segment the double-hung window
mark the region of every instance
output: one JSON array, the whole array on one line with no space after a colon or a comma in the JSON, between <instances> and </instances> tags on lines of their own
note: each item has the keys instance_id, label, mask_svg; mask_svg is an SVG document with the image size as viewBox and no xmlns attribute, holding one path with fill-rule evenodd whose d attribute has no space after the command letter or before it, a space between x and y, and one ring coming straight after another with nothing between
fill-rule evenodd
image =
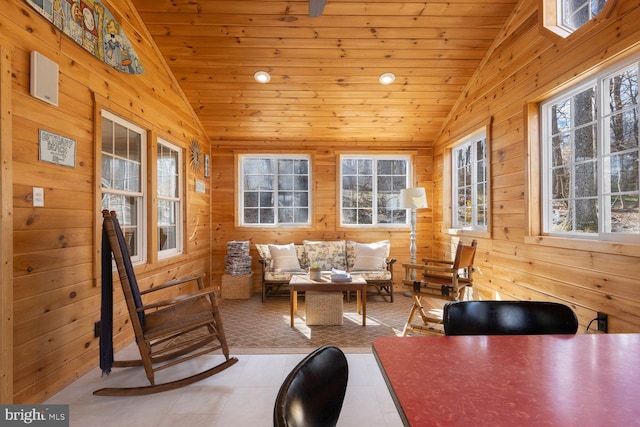
<instances>
[{"instance_id":1,"label":"double-hung window","mask_svg":"<svg viewBox=\"0 0 640 427\"><path fill-rule=\"evenodd\" d=\"M158 252L158 257L163 258L181 253L182 248L182 152L178 147L158 138L157 151L157 190Z\"/></svg>"},{"instance_id":2,"label":"double-hung window","mask_svg":"<svg viewBox=\"0 0 640 427\"><path fill-rule=\"evenodd\" d=\"M241 226L301 226L310 224L311 210L310 206L311 194L310 186L311 178L310 157L305 155L242 155L239 160L240 166L240 201L239 205Z\"/></svg>"},{"instance_id":3,"label":"double-hung window","mask_svg":"<svg viewBox=\"0 0 640 427\"><path fill-rule=\"evenodd\" d=\"M145 130L106 111L102 111L102 145L101 154L102 174L101 178L102 196L102 209L107 209L116 213L128 245L132 262L143 262L145 258L145 245L146 239L145 220L146 134Z\"/></svg>"},{"instance_id":4,"label":"double-hung window","mask_svg":"<svg viewBox=\"0 0 640 427\"><path fill-rule=\"evenodd\" d=\"M638 88L639 65L637 61L606 70L593 79L560 94L541 105L542 125L542 212L543 232L553 235L594 238L619 241L636 240L640 231L639 117Z\"/></svg>"},{"instance_id":5,"label":"double-hung window","mask_svg":"<svg viewBox=\"0 0 640 427\"><path fill-rule=\"evenodd\" d=\"M400 207L399 198L401 190L410 187L410 156L366 155L342 155L340 159L340 218L342 226L380 226L406 225L407 221L407 210Z\"/></svg>"},{"instance_id":6,"label":"double-hung window","mask_svg":"<svg viewBox=\"0 0 640 427\"><path fill-rule=\"evenodd\" d=\"M452 225L454 229L483 231L487 231L488 205L488 176L486 131L480 131L466 138L460 143L452 148L452 199L453 203L452 218Z\"/></svg>"}]
</instances>

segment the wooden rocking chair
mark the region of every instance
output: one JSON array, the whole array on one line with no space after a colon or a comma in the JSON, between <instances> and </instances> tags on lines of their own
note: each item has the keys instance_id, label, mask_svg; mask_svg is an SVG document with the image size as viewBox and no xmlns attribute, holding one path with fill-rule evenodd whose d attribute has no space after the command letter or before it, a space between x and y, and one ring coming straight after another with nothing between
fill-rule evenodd
<instances>
[{"instance_id":1,"label":"wooden rocking chair","mask_svg":"<svg viewBox=\"0 0 640 427\"><path fill-rule=\"evenodd\" d=\"M202 278L195 276L174 280L141 292L138 287L125 238L120 227L115 213L104 210L103 215L103 307L100 363L103 370L107 375L112 367L124 367L143 366L150 385L146 386L122 388L104 388L94 391L94 395L107 396L120 396L143 395L176 389L209 377L235 364L239 359L230 357L220 317L214 290L203 286ZM113 361L112 334L112 309L111 252L113 253L140 354L141 360ZM221 349L226 361L208 369L184 378L157 384L154 376L156 372ZM198 291L144 304L141 298L174 287L183 288L189 282L197 283Z\"/></svg>"},{"instance_id":2,"label":"wooden rocking chair","mask_svg":"<svg viewBox=\"0 0 640 427\"><path fill-rule=\"evenodd\" d=\"M423 305L423 296L454 301L463 299L466 288L472 285L474 268L473 266L477 244L474 239L470 245L458 244L455 260L448 260L428 258L423 258L424 264L403 264L405 271L403 284L410 287L413 305L403 331L405 337L409 332L420 333L441 333L437 326L442 324L442 310L431 306L427 311ZM418 313L424 324L414 323L414 318Z\"/></svg>"}]
</instances>

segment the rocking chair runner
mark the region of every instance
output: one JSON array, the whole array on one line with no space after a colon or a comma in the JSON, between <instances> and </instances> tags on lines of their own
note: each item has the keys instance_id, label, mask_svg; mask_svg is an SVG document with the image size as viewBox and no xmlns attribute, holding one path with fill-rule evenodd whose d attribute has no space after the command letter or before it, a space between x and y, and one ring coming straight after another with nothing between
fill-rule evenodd
<instances>
[{"instance_id":1,"label":"rocking chair runner","mask_svg":"<svg viewBox=\"0 0 640 427\"><path fill-rule=\"evenodd\" d=\"M472 286L474 266L473 266L477 243L474 239L470 245L458 244L455 260L448 260L428 258L423 258L424 264L403 264L405 271L405 277L403 283L411 288L411 293L413 304L402 335L406 335L410 332L421 333L437 332L435 326L443 322L440 314L434 314L434 310L426 311L421 301L423 296L443 299L451 301L457 301L463 298L467 286ZM414 324L414 318L418 313L424 324ZM416 278L419 273L420 277Z\"/></svg>"},{"instance_id":2,"label":"rocking chair runner","mask_svg":"<svg viewBox=\"0 0 640 427\"><path fill-rule=\"evenodd\" d=\"M105 374L110 372L111 367L122 367L143 366L150 385L146 386L123 388L105 388L94 391L94 395L128 396L150 394L175 389L198 381L213 375L235 364L239 359L230 356L213 288L204 288L202 278L194 276L174 280L145 291L139 290L131 262L127 245L115 213L104 210L103 215L103 306L100 366ZM111 302L112 285L111 268L111 251L114 256L141 359L126 361L113 361ZM155 380L155 372L171 367L194 358L222 349L225 361L206 370L184 378L158 384ZM145 305L142 300L142 296L169 289L175 286L183 286L189 282L197 282L198 291L154 302Z\"/></svg>"}]
</instances>

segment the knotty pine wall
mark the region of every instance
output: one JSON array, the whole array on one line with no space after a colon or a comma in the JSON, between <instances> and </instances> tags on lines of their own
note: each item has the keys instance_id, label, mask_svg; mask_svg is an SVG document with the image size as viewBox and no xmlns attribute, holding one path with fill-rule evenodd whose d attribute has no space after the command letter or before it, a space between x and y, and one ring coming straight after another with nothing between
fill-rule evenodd
<instances>
[{"instance_id":1,"label":"knotty pine wall","mask_svg":"<svg viewBox=\"0 0 640 427\"><path fill-rule=\"evenodd\" d=\"M538 0L522 0L450 115L434 147L434 172L435 188L434 213L434 255L448 253L453 240L479 238L480 274L476 275L476 298L488 298L560 301L571 305L580 317L581 329L600 311L609 314L609 332L639 332L640 325L640 238L636 244L613 244L542 237L538 234L536 190L539 181L528 165L529 158L538 159L537 152L527 152L529 141L528 132L536 133L535 116L528 125L529 111L537 111L537 103L560 89L565 82L575 81L600 69L611 59L628 54L640 52L640 4L636 1L617 0L607 19L600 18L565 40L552 36L540 28L538 19L542 12ZM446 183L442 179L449 146L468 133L491 120L490 135L492 197L491 236L449 235L446 215L452 207L445 201Z\"/></svg>"},{"instance_id":2,"label":"knotty pine wall","mask_svg":"<svg viewBox=\"0 0 640 427\"><path fill-rule=\"evenodd\" d=\"M329 141L324 144L313 143L309 144L299 143L292 149L290 143L279 146L272 143L258 143L254 141L226 143L215 141L212 146L212 201L211 205L212 229L212 272L214 283L220 284L224 268L224 258L227 252L227 242L234 240L250 241L250 254L253 258L253 291L261 292L261 267L258 261L259 257L255 248L255 243L273 243L277 244L300 243L304 240L333 240L340 239L370 242L387 239L391 240L391 257L397 259L394 270L394 281L399 291L403 274L401 263L410 261L409 242L409 227L397 228L378 228L370 230L339 227L339 203L337 196L339 189L339 153L408 154L413 156L414 185L426 187L429 204L432 198L432 149L424 144L366 142L349 147ZM306 153L311 154L313 202L312 226L306 227L264 229L245 228L236 226L235 201L238 193L236 186L237 168L236 153ZM432 234L432 212L431 205L426 209L417 210L417 257L431 256Z\"/></svg>"},{"instance_id":3,"label":"knotty pine wall","mask_svg":"<svg viewBox=\"0 0 640 427\"><path fill-rule=\"evenodd\" d=\"M16 404L41 402L77 378L98 365L98 341L94 336L94 323L100 318L100 273L99 268L100 234L99 161L99 111L102 106L148 130L148 150L154 151L153 141L159 136L184 148L184 160L190 160L186 149L192 137L199 139L203 152L208 152L208 144L200 125L128 0L104 1L123 28L145 67L145 74L136 76L125 74L106 66L60 32L21 0L5 0L0 11L0 47L10 53L11 82L0 89L11 91L11 111L12 139L1 144L13 144L13 326L13 399ZM155 260L155 227L148 228L150 262L136 269L141 287L146 288L172 278L189 274L205 274L210 278L210 233L209 184L205 194L194 193L194 178L204 178L187 167L185 254L162 262ZM59 65L59 107L54 107L29 96L29 54L36 49ZM74 139L77 145L76 168L67 168L38 161L38 132L40 128ZM120 287L115 286L114 326L116 350L133 340ZM32 187L44 187L45 208L32 208ZM155 216L154 197L149 197L148 207L151 221ZM3 368L10 368L10 362L4 358ZM12 396L2 396L3 403L8 403Z\"/></svg>"}]
</instances>

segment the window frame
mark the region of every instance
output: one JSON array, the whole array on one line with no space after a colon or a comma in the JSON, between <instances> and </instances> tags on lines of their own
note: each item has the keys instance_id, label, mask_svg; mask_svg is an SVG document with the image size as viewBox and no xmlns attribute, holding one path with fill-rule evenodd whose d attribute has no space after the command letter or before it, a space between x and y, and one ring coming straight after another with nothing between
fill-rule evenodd
<instances>
[{"instance_id":1,"label":"window frame","mask_svg":"<svg viewBox=\"0 0 640 427\"><path fill-rule=\"evenodd\" d=\"M561 10L563 6L563 0L539 0L540 19L540 24L541 32L548 35L561 40L569 38L575 34L582 34L590 32L599 21L608 19L611 15L613 9L617 0L608 0L601 11L580 27L574 30L566 27L562 22L562 14Z\"/></svg>"},{"instance_id":2,"label":"window frame","mask_svg":"<svg viewBox=\"0 0 640 427\"><path fill-rule=\"evenodd\" d=\"M156 248L158 260L176 256L182 254L184 250L184 172L184 157L183 150L178 146L170 142L163 138L159 137L156 140L157 144L156 151L156 184L157 202L156 206L158 243ZM160 188L161 181L160 176L160 168L158 162L160 158L159 151L161 146L177 154L177 163L176 167L177 183L177 196L174 197L161 195ZM161 201L167 201L176 203L175 212L175 247L164 249L160 249L160 231L162 227L160 221L160 205Z\"/></svg>"},{"instance_id":3,"label":"window frame","mask_svg":"<svg viewBox=\"0 0 640 427\"><path fill-rule=\"evenodd\" d=\"M237 155L237 175L238 179L237 194L237 224L239 227L258 228L275 228L290 227L295 228L306 227L310 227L312 223L313 213L313 168L312 157L310 154L288 153L271 153L242 153ZM245 223L245 209L244 200L245 188L244 160L252 158L257 159L261 158L275 160L304 160L308 162L307 182L307 221L303 223L279 223L278 218L278 182L277 163L274 167L274 176L273 191L275 198L273 206L274 210L274 223Z\"/></svg>"},{"instance_id":4,"label":"window frame","mask_svg":"<svg viewBox=\"0 0 640 427\"><path fill-rule=\"evenodd\" d=\"M451 141L444 146L443 157L442 185L443 203L443 227L448 235L457 236L464 236L484 238L491 238L493 233L492 228L494 212L492 208L493 194L493 184L491 180L492 156L492 135L491 131L492 117L490 117L486 120L481 122L460 130L456 135L452 135ZM453 225L454 205L453 191L453 148L461 142L480 133L484 133L486 140L486 163L487 169L486 174L487 182L486 205L487 203L486 223L487 221L486 230L479 230L455 228Z\"/></svg>"},{"instance_id":5,"label":"window frame","mask_svg":"<svg viewBox=\"0 0 640 427\"><path fill-rule=\"evenodd\" d=\"M451 229L484 233L488 230L491 213L491 207L489 202L490 184L489 145L487 134L487 130L483 127L460 139L456 144L451 147L451 199L452 203L451 216ZM457 212L459 208L457 201L460 187L458 180L459 175L457 172L457 157L456 153L466 148L464 147L470 147L471 157L470 161L471 173L471 183L468 185L471 190L471 198L473 201L470 206L471 210L471 226L459 225ZM477 168L479 161L476 156L477 151L475 148L480 141L484 141L485 148L484 151L485 156L482 160L484 167L484 173L485 199L484 203L485 207L485 224L482 226L478 225L478 206L480 206L477 190L479 184Z\"/></svg>"},{"instance_id":6,"label":"window frame","mask_svg":"<svg viewBox=\"0 0 640 427\"><path fill-rule=\"evenodd\" d=\"M147 141L148 131L129 120L104 109L100 111L101 126L100 143L100 162L102 165L103 160L102 158L105 153L103 149L105 128L104 125L104 118L125 128L129 131L138 133L140 137L140 145L139 149L140 157L140 167L139 171L140 191L136 192L106 188L102 178L105 172L103 167L101 167L100 201L100 206L104 208L104 204L103 200L106 193L116 196L134 197L138 199L136 217L136 224L137 238L135 241L136 255L131 255L131 260L133 265L137 265L145 263L147 259L148 230L147 225L147 197L148 193L147 188ZM124 214L118 213L118 218L122 228L125 233L127 228L133 228L125 223L125 219ZM115 153L109 153L108 154L115 155Z\"/></svg>"},{"instance_id":7,"label":"window frame","mask_svg":"<svg viewBox=\"0 0 640 427\"><path fill-rule=\"evenodd\" d=\"M541 188L537 196L540 208L539 229L532 230L533 234L571 240L589 240L601 242L622 243L636 243L640 233L615 233L610 231L610 226L606 222L610 217L610 204L605 202L607 198L607 180L606 169L603 163L610 153L605 150L609 140L606 121L610 114L605 112L605 103L607 99L605 86L608 84L609 78L631 67L636 66L636 76L640 76L640 56L636 55L626 61L620 61L605 68L601 71L578 83L570 86L551 97L539 103L538 112L540 123L539 137L540 167L538 175ZM551 196L552 166L549 139L552 133L549 112L553 106L564 100L572 100L574 96L588 89L594 87L595 97L595 141L596 148L595 161L597 169L596 178L597 189L596 196L598 204L598 219L597 232L593 233L570 231L563 231L551 230L552 216ZM570 129L570 135L574 135L573 125ZM636 104L636 108L640 109L640 104ZM640 146L635 151L640 153ZM580 198L576 196L571 200Z\"/></svg>"},{"instance_id":8,"label":"window frame","mask_svg":"<svg viewBox=\"0 0 640 427\"><path fill-rule=\"evenodd\" d=\"M405 188L410 188L413 180L413 156L409 154L353 154L346 153L338 155L338 179L336 184L339 186L338 196L338 227L349 228L379 228L383 227L394 228L404 228L410 223L410 210L399 207L399 199L400 189L398 189L397 196L397 207L392 209L397 210L400 215L404 214L405 218L404 222L398 223L389 223L379 222L377 204L378 197L377 180L377 162L383 160L402 160L406 162ZM344 190L343 183L344 174L343 167L343 159L359 159L370 160L375 164L372 173L372 181L373 188L372 205L373 219L371 224L361 224L345 223L343 213L344 206L343 203L344 199L343 194Z\"/></svg>"}]
</instances>

